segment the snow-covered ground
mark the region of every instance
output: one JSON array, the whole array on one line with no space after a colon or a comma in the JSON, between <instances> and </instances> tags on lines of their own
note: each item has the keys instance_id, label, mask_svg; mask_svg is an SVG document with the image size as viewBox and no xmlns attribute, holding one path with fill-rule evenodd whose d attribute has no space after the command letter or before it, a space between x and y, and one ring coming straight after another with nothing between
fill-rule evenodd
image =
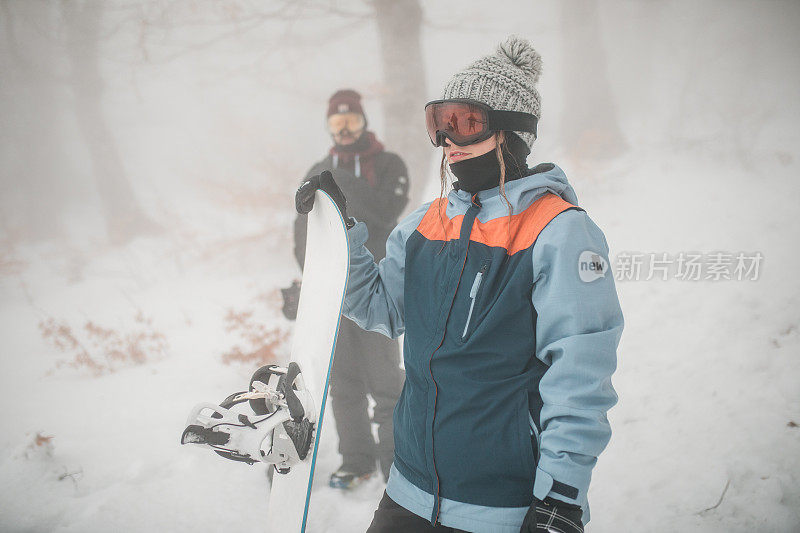
<instances>
[{"instance_id":1,"label":"snow-covered ground","mask_svg":"<svg viewBox=\"0 0 800 533\"><path fill-rule=\"evenodd\" d=\"M68 237L55 242L22 242L0 235L0 530L41 532L263 531L269 490L264 467L234 463L178 442L190 407L201 401L217 401L244 387L258 362L231 362L225 355L254 348L251 337L276 338L275 356L287 358L292 324L281 316L279 291L299 274L291 253L292 193L301 174L326 152L328 142L320 117L328 94L343 85L363 86L371 125L382 135L380 71L372 25L365 23L331 44L327 54L310 54L311 44L268 53L271 33L249 34L183 52L198 24L166 30L149 41L152 62L136 66L138 29L124 26L105 51L106 110L136 194L161 230L121 246L106 246L94 191L72 207ZM617 268L621 257L690 253L762 253L758 280L680 280L672 263L668 280L649 279L645 261L640 279L616 281L626 321L613 382L620 399L609 415L614 433L595 470L589 496L593 517L586 531L800 532L800 225L797 220L800 197L800 70L794 58L799 10L789 2L770 2L764 19L760 2L724 1L702 9L676 1L659 7L623 1L604 3L605 42L620 124L629 147L621 156L587 167L559 145L559 115L569 103L559 89L559 2L518 3L513 11L487 10L484 2L464 1L459 14L473 35L463 40L444 5L426 5L427 27L423 39L432 99L448 76L512 31L530 37L544 57L543 93L545 114L531 164L551 159L566 169L581 204L605 232ZM366 530L384 487L376 479L346 495L326 487L327 476L339 465L334 427L326 422L310 519L310 532L352 533ZM90 170L74 125L64 121L63 149L72 155L71 177ZM633 38L644 50L637 64L626 53ZM708 22L700 35L683 17ZM425 187L439 193L430 177Z\"/></svg>"},{"instance_id":2,"label":"snow-covered ground","mask_svg":"<svg viewBox=\"0 0 800 533\"><path fill-rule=\"evenodd\" d=\"M136 241L126 248L98 251L81 267L81 279L65 278L71 250L56 247L20 248L16 257L22 264L4 273L1 286L2 360L0 392L4 409L0 467L0 522L3 530L34 531L259 530L266 510L267 484L264 468L227 462L203 450L182 448L178 441L189 408L198 401L217 401L245 384L253 368L245 364L224 364L221 355L237 342L224 330L227 309L254 310L257 319L288 329L272 297L254 298L286 284L293 273L289 259L267 274L254 267L281 253L257 242L239 245L254 247L249 264L234 264L224 258L174 251L168 238L162 236ZM759 251L765 256L758 281L618 281L626 322L614 382L621 400L609 414L615 435L596 468L590 495L593 531L796 531L800 523L800 429L790 422L800 423L800 321L794 245L800 240L793 218L799 194L795 166L768 165L757 174L708 158L673 152L668 159L646 152L616 161L603 177L573 177L581 202L605 231L614 256L622 252ZM80 330L89 318L104 327L125 332L151 330L162 333L168 345L163 356L139 365L120 362L115 371L94 377L90 369L57 366L69 356L44 340L38 325L49 316L68 322L79 339L88 338ZM364 531L383 488L377 480L345 496L324 486L325 478L338 464L334 431L324 433L319 472L321 481L312 503L311 531ZM146 327L134 319L140 309L153 324Z\"/></svg>"}]
</instances>

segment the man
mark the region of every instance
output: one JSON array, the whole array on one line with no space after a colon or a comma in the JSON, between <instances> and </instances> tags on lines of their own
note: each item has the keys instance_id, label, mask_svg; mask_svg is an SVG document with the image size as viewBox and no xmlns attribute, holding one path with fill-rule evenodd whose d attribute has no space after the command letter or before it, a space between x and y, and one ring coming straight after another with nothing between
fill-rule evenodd
<instances>
[{"instance_id":1,"label":"man","mask_svg":"<svg viewBox=\"0 0 800 533\"><path fill-rule=\"evenodd\" d=\"M331 379L331 394L333 411L339 436L339 452L342 456L342 466L330 477L330 485L335 488L350 488L373 475L377 463L387 480L394 453L392 414L401 390L404 377L399 365L399 346L397 341L375 332L364 331L347 318L342 317L336 347ZM397 223L397 218L408 202L408 180L406 166L398 155L386 151L373 132L367 130L367 120L361 105L361 97L355 90L339 90L330 98L327 113L327 125L334 144L328 155L309 170L307 177L318 175L324 170L330 170L348 199L348 213L367 224L370 235L366 245L378 262L384 257L386 239ZM298 215L294 228L296 257L302 268L304 258L307 223L306 215ZM367 395L371 396L375 403L372 421L378 425L378 441L373 440ZM286 301L292 301L292 291L284 290Z\"/></svg>"}]
</instances>

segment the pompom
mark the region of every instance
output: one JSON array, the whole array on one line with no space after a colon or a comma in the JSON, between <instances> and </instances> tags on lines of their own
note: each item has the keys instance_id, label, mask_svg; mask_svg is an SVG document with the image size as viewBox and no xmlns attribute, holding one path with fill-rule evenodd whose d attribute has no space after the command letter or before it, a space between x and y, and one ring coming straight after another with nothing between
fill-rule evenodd
<instances>
[{"instance_id":1,"label":"pompom","mask_svg":"<svg viewBox=\"0 0 800 533\"><path fill-rule=\"evenodd\" d=\"M542 68L542 60L539 54L533 47L529 41L518 36L513 35L508 37L506 41L498 45L497 54L501 57L506 57L516 66L525 71L534 78L534 84L538 81Z\"/></svg>"}]
</instances>

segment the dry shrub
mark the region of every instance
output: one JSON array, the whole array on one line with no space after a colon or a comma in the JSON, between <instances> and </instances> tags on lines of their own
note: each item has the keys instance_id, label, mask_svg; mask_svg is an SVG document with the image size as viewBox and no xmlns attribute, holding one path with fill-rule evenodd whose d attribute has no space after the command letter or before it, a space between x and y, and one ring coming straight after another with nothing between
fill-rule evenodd
<instances>
[{"instance_id":1,"label":"dry shrub","mask_svg":"<svg viewBox=\"0 0 800 533\"><path fill-rule=\"evenodd\" d=\"M52 436L44 435L40 432L37 432L31 445L32 446L40 447L49 445L54 437Z\"/></svg>"},{"instance_id":2,"label":"dry shrub","mask_svg":"<svg viewBox=\"0 0 800 533\"><path fill-rule=\"evenodd\" d=\"M139 311L134 318L135 326L132 331L125 332L103 327L89 320L84 324L82 334L75 334L70 326L65 322L60 322L51 317L38 323L43 337L61 351L71 356L70 360L58 362L56 366L90 370L95 376L112 372L123 366L140 365L152 359L157 359L166 355L167 347L166 336L155 330L152 321Z\"/></svg>"},{"instance_id":3,"label":"dry shrub","mask_svg":"<svg viewBox=\"0 0 800 533\"><path fill-rule=\"evenodd\" d=\"M253 366L261 366L278 362L277 350L287 341L289 334L278 327L268 328L263 324L253 319L254 311L236 311L230 308L225 318L227 332L239 336L245 347L238 344L222 356L223 362L227 364L234 362L244 363Z\"/></svg>"},{"instance_id":4,"label":"dry shrub","mask_svg":"<svg viewBox=\"0 0 800 533\"><path fill-rule=\"evenodd\" d=\"M280 309L284 303L283 297L280 288L273 288L272 290L264 291L260 293L255 297L255 301L265 305L271 309Z\"/></svg>"},{"instance_id":5,"label":"dry shrub","mask_svg":"<svg viewBox=\"0 0 800 533\"><path fill-rule=\"evenodd\" d=\"M25 264L21 261L15 259L6 253L0 252L0 277L17 275L23 271Z\"/></svg>"},{"instance_id":6,"label":"dry shrub","mask_svg":"<svg viewBox=\"0 0 800 533\"><path fill-rule=\"evenodd\" d=\"M25 448L23 452L25 458L30 459L38 457L46 457L51 458L54 453L54 446L52 441L54 436L50 435L46 435L41 432L37 432L32 437L30 441Z\"/></svg>"},{"instance_id":7,"label":"dry shrub","mask_svg":"<svg viewBox=\"0 0 800 533\"><path fill-rule=\"evenodd\" d=\"M205 180L199 183L206 191L209 197L215 204L234 211L262 213L271 210L279 210L290 211L293 206L291 195L272 186L255 187L242 184Z\"/></svg>"}]
</instances>

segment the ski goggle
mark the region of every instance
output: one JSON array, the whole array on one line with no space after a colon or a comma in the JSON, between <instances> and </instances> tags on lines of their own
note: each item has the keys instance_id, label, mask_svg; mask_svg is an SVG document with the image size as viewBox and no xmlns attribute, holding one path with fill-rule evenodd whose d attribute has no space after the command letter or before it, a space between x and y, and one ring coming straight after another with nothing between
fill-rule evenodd
<instances>
[{"instance_id":1,"label":"ski goggle","mask_svg":"<svg viewBox=\"0 0 800 533\"><path fill-rule=\"evenodd\" d=\"M364 116L359 113L348 112L334 114L328 117L328 128L331 133L338 133L344 130L352 132L359 131L366 126Z\"/></svg>"},{"instance_id":2,"label":"ski goggle","mask_svg":"<svg viewBox=\"0 0 800 533\"><path fill-rule=\"evenodd\" d=\"M434 100L425 105L426 126L429 137L434 146L443 146L446 138L456 145L465 146L477 143L487 139L496 131L521 131L530 132L536 135L538 118L532 114L514 111L495 110L484 103L469 99Z\"/></svg>"}]
</instances>

